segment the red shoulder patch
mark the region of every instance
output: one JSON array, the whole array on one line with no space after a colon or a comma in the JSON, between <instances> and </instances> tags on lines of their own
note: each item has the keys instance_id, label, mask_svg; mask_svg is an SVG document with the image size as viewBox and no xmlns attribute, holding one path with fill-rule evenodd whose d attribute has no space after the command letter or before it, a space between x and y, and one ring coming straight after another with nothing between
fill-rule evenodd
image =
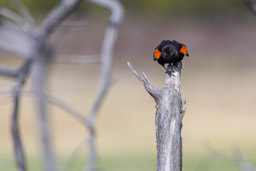
<instances>
[{"instance_id":1,"label":"red shoulder patch","mask_svg":"<svg viewBox=\"0 0 256 171\"><path fill-rule=\"evenodd\" d=\"M159 59L162 54L162 52L160 52L157 48L154 53L154 57L157 61Z\"/></svg>"}]
</instances>

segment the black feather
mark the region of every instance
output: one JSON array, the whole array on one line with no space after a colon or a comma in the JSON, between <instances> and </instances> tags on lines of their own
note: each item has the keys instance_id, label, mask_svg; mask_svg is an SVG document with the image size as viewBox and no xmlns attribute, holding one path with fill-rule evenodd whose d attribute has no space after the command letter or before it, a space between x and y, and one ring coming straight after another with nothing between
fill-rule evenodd
<instances>
[{"instance_id":1,"label":"black feather","mask_svg":"<svg viewBox=\"0 0 256 171\"><path fill-rule=\"evenodd\" d=\"M175 64L183 59L184 55L184 54L179 51L184 44L182 44L174 40L170 41L171 40L163 40L155 49L155 50L158 49L162 54L158 60L157 60L160 65L164 66L164 64Z\"/></svg>"}]
</instances>

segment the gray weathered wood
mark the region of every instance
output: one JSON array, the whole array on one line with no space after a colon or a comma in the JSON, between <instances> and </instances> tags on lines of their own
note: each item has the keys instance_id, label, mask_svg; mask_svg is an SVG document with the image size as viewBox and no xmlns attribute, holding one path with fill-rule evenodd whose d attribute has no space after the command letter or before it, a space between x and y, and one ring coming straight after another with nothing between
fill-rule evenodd
<instances>
[{"instance_id":1,"label":"gray weathered wood","mask_svg":"<svg viewBox=\"0 0 256 171\"><path fill-rule=\"evenodd\" d=\"M154 99L156 103L156 109L155 122L156 130L157 152L157 171L182 171L182 140L181 136L182 120L185 113L185 100L182 108L182 103L180 89L180 75L182 66L181 62L176 65L169 65L167 69L173 73L171 74L166 74L166 78L165 85L162 89L157 88L152 84L143 72L144 79L141 78L133 68L128 61L128 65L134 74L144 86L147 91Z\"/></svg>"}]
</instances>

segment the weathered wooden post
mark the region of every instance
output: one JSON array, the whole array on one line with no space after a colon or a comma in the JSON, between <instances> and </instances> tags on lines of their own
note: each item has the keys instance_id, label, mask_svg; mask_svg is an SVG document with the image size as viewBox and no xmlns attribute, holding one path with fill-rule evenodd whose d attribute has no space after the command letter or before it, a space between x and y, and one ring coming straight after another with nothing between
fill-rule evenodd
<instances>
[{"instance_id":1,"label":"weathered wooden post","mask_svg":"<svg viewBox=\"0 0 256 171\"><path fill-rule=\"evenodd\" d=\"M156 87L150 82L145 73L143 73L144 80L141 78L134 69L128 61L128 66L134 74L143 85L146 90L154 99L156 103L156 109L155 124L156 130L157 152L157 167L156 171L182 171L182 140L181 136L182 120L185 113L186 106L186 101L182 104L180 89L180 85L181 83L180 78L182 66L182 63L180 62L175 65L169 65L167 69L173 74L166 74L165 86L161 89Z\"/></svg>"}]
</instances>

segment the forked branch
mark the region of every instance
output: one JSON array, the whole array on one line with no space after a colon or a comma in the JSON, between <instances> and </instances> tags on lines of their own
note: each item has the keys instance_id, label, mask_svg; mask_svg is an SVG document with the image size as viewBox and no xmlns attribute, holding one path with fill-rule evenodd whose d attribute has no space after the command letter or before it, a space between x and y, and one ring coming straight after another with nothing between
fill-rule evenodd
<instances>
[{"instance_id":1,"label":"forked branch","mask_svg":"<svg viewBox=\"0 0 256 171\"><path fill-rule=\"evenodd\" d=\"M137 78L142 84L148 93L156 100L157 100L161 97L162 91L162 90L152 84L145 73L143 71L143 75L144 79L141 78L133 67L130 63L131 62L127 62L127 64L130 69Z\"/></svg>"}]
</instances>

